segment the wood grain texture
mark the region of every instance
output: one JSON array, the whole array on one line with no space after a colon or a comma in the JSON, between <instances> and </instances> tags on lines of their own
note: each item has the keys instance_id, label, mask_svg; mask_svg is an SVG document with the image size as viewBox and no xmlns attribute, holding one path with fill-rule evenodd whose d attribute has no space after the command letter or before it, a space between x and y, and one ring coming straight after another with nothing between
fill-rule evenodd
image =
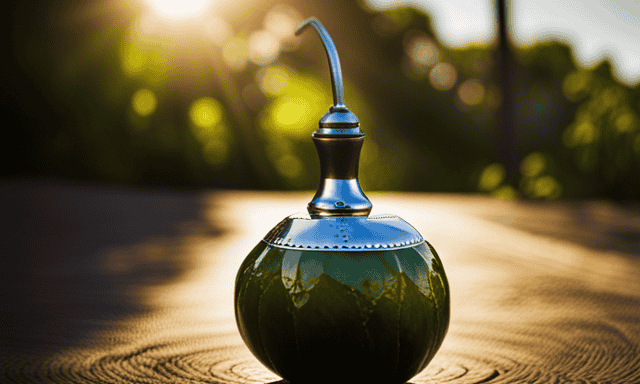
<instances>
[{"instance_id":1,"label":"wood grain texture","mask_svg":"<svg viewBox=\"0 0 640 384\"><path fill-rule=\"evenodd\" d=\"M245 347L236 328L233 312L233 285L239 265L256 243L283 217L304 210L312 193L287 193L215 192L195 194L135 190L48 183L5 183L1 187L0 205L4 214L1 271L3 285L0 300L0 382L87 383L269 383L281 380L262 366ZM605 202L551 203L506 202L478 196L372 193L373 213L396 213L414 226L438 250L451 286L451 324L443 345L430 365L410 383L640 383L640 212Z\"/></svg>"}]
</instances>

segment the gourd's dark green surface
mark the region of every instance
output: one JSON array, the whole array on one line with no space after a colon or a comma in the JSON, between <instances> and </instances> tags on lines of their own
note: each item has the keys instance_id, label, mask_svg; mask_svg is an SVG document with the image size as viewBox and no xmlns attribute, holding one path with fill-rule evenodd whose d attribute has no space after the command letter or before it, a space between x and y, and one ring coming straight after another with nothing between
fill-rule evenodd
<instances>
[{"instance_id":1,"label":"gourd's dark green surface","mask_svg":"<svg viewBox=\"0 0 640 384\"><path fill-rule=\"evenodd\" d=\"M334 103L320 120L318 129L312 136L320 161L320 182L317 192L307 207L308 215L292 215L278 223L250 253L241 266L235 282L235 317L242 338L251 351L266 367L293 384L404 383L425 368L432 359L442 343L448 328L450 313L449 287L442 265L435 251L410 224L394 215L370 215L373 206L361 190L357 177L360 152L365 134L360 130L358 118L345 107L340 66L335 46L328 33L319 21L312 17L299 25L296 35L310 25L315 28L322 40L329 60Z\"/></svg>"},{"instance_id":2,"label":"gourd's dark green surface","mask_svg":"<svg viewBox=\"0 0 640 384\"><path fill-rule=\"evenodd\" d=\"M237 275L235 289L235 312L237 324L244 341L256 357L269 369L294 384L375 382L387 384L404 383L424 369L434 356L442 343L448 328L450 313L449 287L441 262L432 246L424 242L408 248L354 252L333 250L329 251L298 250L273 247L262 240L245 259Z\"/></svg>"}]
</instances>

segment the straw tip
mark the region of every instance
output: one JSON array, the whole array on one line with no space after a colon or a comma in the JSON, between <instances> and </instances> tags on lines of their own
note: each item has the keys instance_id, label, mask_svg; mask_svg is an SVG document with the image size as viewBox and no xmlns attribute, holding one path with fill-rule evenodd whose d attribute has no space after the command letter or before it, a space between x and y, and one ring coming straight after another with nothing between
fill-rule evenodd
<instances>
[{"instance_id":1,"label":"straw tip","mask_svg":"<svg viewBox=\"0 0 640 384\"><path fill-rule=\"evenodd\" d=\"M295 34L297 36L299 36L308 25L317 23L321 25L319 21L316 17L311 17L300 23L296 29Z\"/></svg>"}]
</instances>

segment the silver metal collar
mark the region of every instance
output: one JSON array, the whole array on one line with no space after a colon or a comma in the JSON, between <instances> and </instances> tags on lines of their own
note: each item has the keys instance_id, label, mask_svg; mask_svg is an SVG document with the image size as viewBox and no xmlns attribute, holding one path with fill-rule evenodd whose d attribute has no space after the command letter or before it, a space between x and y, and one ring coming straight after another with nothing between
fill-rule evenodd
<instances>
[{"instance_id":1,"label":"silver metal collar","mask_svg":"<svg viewBox=\"0 0 640 384\"><path fill-rule=\"evenodd\" d=\"M321 251L331 250L350 251L365 251L409 248L425 241L417 230L398 216L387 214L366 217L362 216L337 216L318 218L313 218L307 214L294 214L284 219L269 232L263 240L272 247L290 249Z\"/></svg>"}]
</instances>

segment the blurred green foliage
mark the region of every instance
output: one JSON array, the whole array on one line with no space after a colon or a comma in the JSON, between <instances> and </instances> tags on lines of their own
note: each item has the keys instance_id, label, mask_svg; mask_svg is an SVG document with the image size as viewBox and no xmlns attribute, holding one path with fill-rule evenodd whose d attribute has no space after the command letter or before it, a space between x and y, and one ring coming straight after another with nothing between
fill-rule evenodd
<instances>
[{"instance_id":1,"label":"blurred green foliage","mask_svg":"<svg viewBox=\"0 0 640 384\"><path fill-rule=\"evenodd\" d=\"M561 137L542 145L538 150L529 151L520 164L520 179L514 187L519 192L506 197L520 196L533 199L576 198L606 198L618 200L637 200L640 196L640 149L640 86L629 87L617 81L612 75L611 64L606 60L594 68L582 68L572 63L568 48L558 43L546 43L518 52L530 73L541 73L537 76L553 76L553 83L556 88L561 86L562 96L574 106L570 121L560 126ZM498 189L509 184L502 178L498 177L497 167L502 167L498 162L484 168L478 182L478 189L487 191L499 197ZM486 179L501 180L488 188Z\"/></svg>"},{"instance_id":2,"label":"blurred green foliage","mask_svg":"<svg viewBox=\"0 0 640 384\"><path fill-rule=\"evenodd\" d=\"M511 47L516 63L514 99L521 163L518 178L508 180L497 149L496 122L505 94L496 81L496 55L494 47L447 48L436 40L429 16L408 6L378 12L363 8L359 2L266 2L205 20L194 31L149 24L145 8L134 1L91 2L66 0L44 6L34 0L10 3L11 63L3 70L5 114L14 128L5 138L5 176L40 175L138 185L221 188L315 189L319 173L317 155L309 137L332 102L329 75L323 50L316 36L290 38L291 27L308 15L316 15L330 31L341 57L347 105L358 116L367 135L361 158L361 180L364 190L402 190L488 193L499 198L587 198L638 199L640 180L640 88L623 85L614 79L609 61L590 69L576 66L569 47L559 42L542 43L526 48ZM7 155L16 148L24 154L20 159Z\"/></svg>"}]
</instances>

